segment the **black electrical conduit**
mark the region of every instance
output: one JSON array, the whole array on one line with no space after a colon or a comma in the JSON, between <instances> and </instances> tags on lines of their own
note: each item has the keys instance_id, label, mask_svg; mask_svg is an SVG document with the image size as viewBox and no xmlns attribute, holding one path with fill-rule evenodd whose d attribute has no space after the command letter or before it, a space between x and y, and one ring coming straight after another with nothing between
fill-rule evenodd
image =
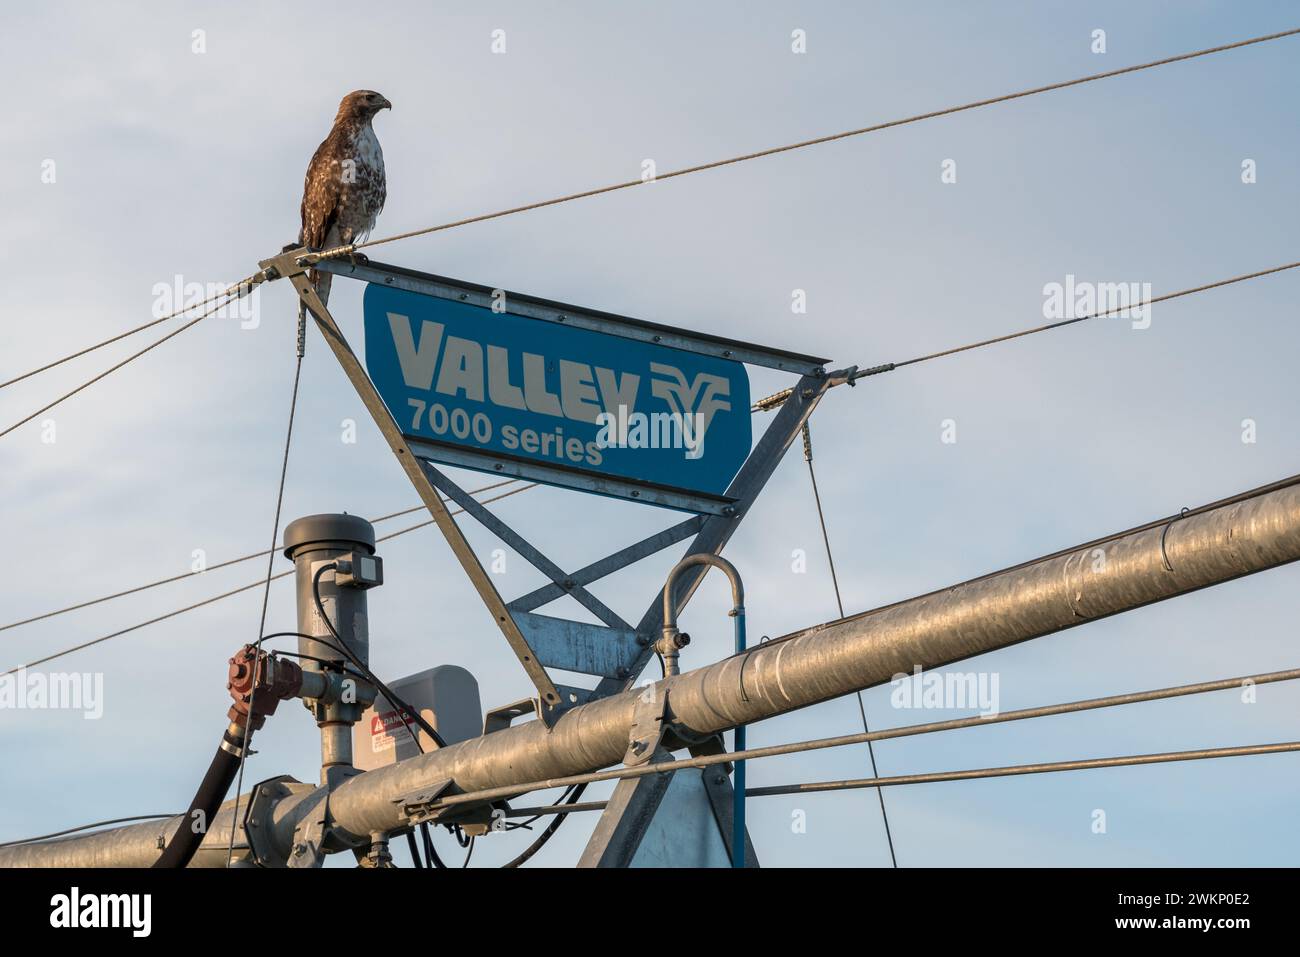
<instances>
[{"instance_id":1,"label":"black electrical conduit","mask_svg":"<svg viewBox=\"0 0 1300 957\"><path fill-rule=\"evenodd\" d=\"M435 743L438 748L446 747L446 742L419 712L394 694L386 685L381 682L349 650L325 611L320 593L320 579L326 571L337 571L337 563L330 562L317 569L312 579L312 594L315 607L321 619L339 645L335 645L317 638L315 640L341 653L366 674L392 706L398 709L400 714L408 715ZM422 822L419 826L421 838L430 867L445 870L447 866L441 859L434 848L428 824ZM423 868L413 831L407 833L408 847L417 868ZM419 752L425 753L418 736L404 719L403 724Z\"/></svg>"},{"instance_id":2,"label":"black electrical conduit","mask_svg":"<svg viewBox=\"0 0 1300 957\"><path fill-rule=\"evenodd\" d=\"M399 698L382 682L347 648L346 644L335 628L324 608L320 593L320 579L325 572L337 570L337 563L329 562L316 569L312 582L312 595L316 610L332 636L338 644L334 645L315 636L299 635L330 647L342 654L379 690L390 703L409 716L436 744L440 748L446 747L446 742L432 726L416 711ZM424 753L417 736L411 732L418 750ZM409 730L409 725L403 720L403 724Z\"/></svg>"},{"instance_id":3,"label":"black electrical conduit","mask_svg":"<svg viewBox=\"0 0 1300 957\"><path fill-rule=\"evenodd\" d=\"M538 852L550 839L562 823L569 812L561 811L537 839L515 858L501 867L505 869L513 869L518 868ZM580 784L567 791L567 799L562 802L566 805L571 805L577 802L587 787L587 784Z\"/></svg>"}]
</instances>

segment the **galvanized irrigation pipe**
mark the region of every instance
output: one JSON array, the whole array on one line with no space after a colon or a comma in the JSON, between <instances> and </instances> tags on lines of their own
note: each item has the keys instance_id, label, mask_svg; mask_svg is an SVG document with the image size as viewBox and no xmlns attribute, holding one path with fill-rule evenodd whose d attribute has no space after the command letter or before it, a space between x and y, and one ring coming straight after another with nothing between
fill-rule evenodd
<instances>
[{"instance_id":1,"label":"galvanized irrigation pipe","mask_svg":"<svg viewBox=\"0 0 1300 957\"><path fill-rule=\"evenodd\" d=\"M889 681L894 674L911 674L913 667L934 668L1300 559L1300 486L1289 486L1121 536L1101 546L1070 552L877 610L807 629L673 679L666 690L673 721L700 735L718 732ZM402 798L449 778L464 792L510 786L619 764L626 749L639 688L568 710L551 728L535 720L359 776L342 784L331 796L331 811L338 826L357 837L403 826ZM277 812L287 825L294 820L295 799L287 798Z\"/></svg>"},{"instance_id":2,"label":"galvanized irrigation pipe","mask_svg":"<svg viewBox=\"0 0 1300 957\"><path fill-rule=\"evenodd\" d=\"M704 768L733 761L752 760L877 741L1098 709L1277 682L1300 679L1300 669L1291 669L1110 696L957 719L789 743L626 768L556 778L509 787L447 796L440 802L441 806L476 803L510 797L527 792L680 770ZM758 788L748 791L750 796L761 796ZM762 790L768 793L778 793L768 788ZM885 779L867 778L865 782Z\"/></svg>"},{"instance_id":3,"label":"galvanized irrigation pipe","mask_svg":"<svg viewBox=\"0 0 1300 957\"><path fill-rule=\"evenodd\" d=\"M893 675L934 668L1300 559L1300 486L1290 485L1262 492L873 611L810 628L661 683L656 693L667 691L671 721L695 734L712 734L890 681ZM336 828L359 839L404 827L404 799L441 781L451 780L459 791L516 790L520 784L617 765L626 750L639 688L567 710L551 727L531 721L351 778L332 791L329 807ZM313 807L310 794L293 794L278 801L268 812L275 845L285 851L292 845L294 827ZM73 840L0 849L0 866L53 861L74 865L80 858ZM122 859L139 860L146 855L118 845ZM101 845L95 861L111 864L109 850Z\"/></svg>"}]
</instances>

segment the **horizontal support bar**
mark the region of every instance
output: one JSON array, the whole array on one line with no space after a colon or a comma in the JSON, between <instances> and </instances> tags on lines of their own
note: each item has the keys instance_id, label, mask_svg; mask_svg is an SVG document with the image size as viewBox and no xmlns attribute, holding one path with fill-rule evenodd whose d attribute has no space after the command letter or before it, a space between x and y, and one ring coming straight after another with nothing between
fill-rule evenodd
<instances>
[{"instance_id":1,"label":"horizontal support bar","mask_svg":"<svg viewBox=\"0 0 1300 957\"><path fill-rule=\"evenodd\" d=\"M407 435L406 440L415 456L430 462L473 470L682 511L723 515L733 510L731 498L710 496L571 469L562 468L424 440Z\"/></svg>"},{"instance_id":2,"label":"horizontal support bar","mask_svg":"<svg viewBox=\"0 0 1300 957\"><path fill-rule=\"evenodd\" d=\"M636 632L628 628L613 628L515 610L514 617L540 662L547 667L610 678L621 677L640 646Z\"/></svg>"},{"instance_id":3,"label":"horizontal support bar","mask_svg":"<svg viewBox=\"0 0 1300 957\"><path fill-rule=\"evenodd\" d=\"M1068 771L1143 765L1300 751L1300 742L1278 743L1125 756L942 772L752 788L746 790L747 797L760 797L829 791L970 780Z\"/></svg>"},{"instance_id":4,"label":"horizontal support bar","mask_svg":"<svg viewBox=\"0 0 1300 957\"><path fill-rule=\"evenodd\" d=\"M362 261L355 263L341 258L321 261L313 268L336 275L490 309L499 308L499 297L503 293L507 310L510 314L711 356L803 375L818 374L830 360L743 341L726 338L503 290L381 263Z\"/></svg>"},{"instance_id":5,"label":"horizontal support bar","mask_svg":"<svg viewBox=\"0 0 1300 957\"><path fill-rule=\"evenodd\" d=\"M931 783L940 783L1045 773L1158 764L1300 751L1300 741L1242 746L1032 764L943 772L747 788L746 797L751 798ZM535 817L577 812L603 810L608 802L595 801L580 803L517 808L506 813L506 817ZM665 772L684 769L665 766Z\"/></svg>"}]
</instances>

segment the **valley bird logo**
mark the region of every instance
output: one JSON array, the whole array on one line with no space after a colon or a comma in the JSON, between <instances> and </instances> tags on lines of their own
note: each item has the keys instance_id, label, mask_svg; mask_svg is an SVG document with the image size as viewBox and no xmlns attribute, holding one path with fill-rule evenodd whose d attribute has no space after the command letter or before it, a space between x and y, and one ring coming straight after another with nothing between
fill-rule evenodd
<instances>
[{"instance_id":1,"label":"valley bird logo","mask_svg":"<svg viewBox=\"0 0 1300 957\"><path fill-rule=\"evenodd\" d=\"M650 366L651 374L669 377L652 379L652 394L665 402L676 415L680 416L685 431L692 432L693 441L689 442L688 458L697 458L702 454L704 437L717 411L731 411L729 383L725 378L705 373L696 374L693 385L687 385L686 378L679 368L651 361ZM687 422L693 423L692 427L685 427Z\"/></svg>"},{"instance_id":2,"label":"valley bird logo","mask_svg":"<svg viewBox=\"0 0 1300 957\"><path fill-rule=\"evenodd\" d=\"M665 404L669 411L633 412L623 403L615 409L598 415L595 422L601 427L596 440L598 448L684 450L685 460L697 460L703 456L705 435L717 412L731 410L729 381L724 377L702 372L696 374L690 385L681 369L672 365L652 361L648 363L650 374L664 378L651 378L651 395Z\"/></svg>"}]
</instances>

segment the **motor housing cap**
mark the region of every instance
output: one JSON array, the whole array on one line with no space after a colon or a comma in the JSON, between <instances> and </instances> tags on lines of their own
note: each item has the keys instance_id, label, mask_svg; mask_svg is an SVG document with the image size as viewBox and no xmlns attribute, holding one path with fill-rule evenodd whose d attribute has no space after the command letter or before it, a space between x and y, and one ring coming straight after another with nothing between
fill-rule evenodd
<instances>
[{"instance_id":1,"label":"motor housing cap","mask_svg":"<svg viewBox=\"0 0 1300 957\"><path fill-rule=\"evenodd\" d=\"M327 513L300 517L286 526L283 537L284 555L293 560L295 554L311 546L322 546L345 550L350 546L355 546L371 555L375 554L375 535L373 525L363 518L345 513Z\"/></svg>"}]
</instances>

